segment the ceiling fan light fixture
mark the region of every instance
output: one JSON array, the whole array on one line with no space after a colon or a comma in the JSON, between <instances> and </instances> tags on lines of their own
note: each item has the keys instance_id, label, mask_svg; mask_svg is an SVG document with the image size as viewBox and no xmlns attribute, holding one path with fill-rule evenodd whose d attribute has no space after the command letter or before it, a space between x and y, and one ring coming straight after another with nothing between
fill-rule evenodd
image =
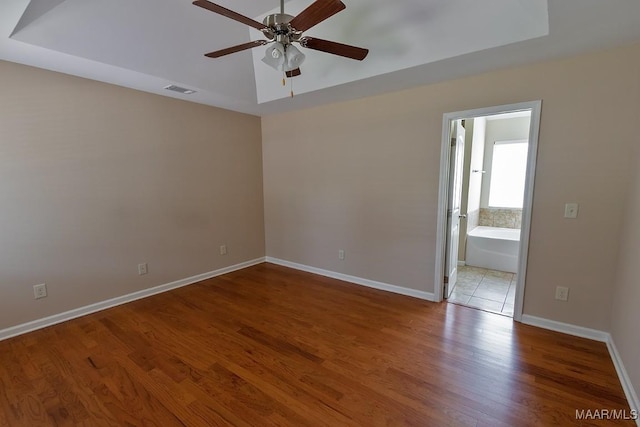
<instances>
[{"instance_id":1,"label":"ceiling fan light fixture","mask_svg":"<svg viewBox=\"0 0 640 427\"><path fill-rule=\"evenodd\" d=\"M283 71L291 71L296 69L300 67L306 58L304 54L298 49L294 45L289 45L286 50L286 62L287 68Z\"/></svg>"},{"instance_id":2,"label":"ceiling fan light fixture","mask_svg":"<svg viewBox=\"0 0 640 427\"><path fill-rule=\"evenodd\" d=\"M285 73L283 80L301 75L300 65L305 61L305 55L291 43L299 43L303 47L361 61L366 57L369 51L366 49L312 37L303 36L303 32L310 29L346 8L345 4L340 0L316 0L295 17L284 13L284 0L280 0L280 12L266 16L262 23L259 22L207 0L195 0L192 4L261 31L268 40L257 40L204 54L210 58L217 58L256 47L274 43L266 51L262 62L279 71Z\"/></svg>"},{"instance_id":3,"label":"ceiling fan light fixture","mask_svg":"<svg viewBox=\"0 0 640 427\"><path fill-rule=\"evenodd\" d=\"M287 72L297 69L305 61L305 56L301 51L291 44L285 45L276 41L272 46L268 47L265 53L265 57L261 60L263 62L276 70Z\"/></svg>"},{"instance_id":4,"label":"ceiling fan light fixture","mask_svg":"<svg viewBox=\"0 0 640 427\"><path fill-rule=\"evenodd\" d=\"M266 64L277 70L283 71L286 62L285 51L284 45L276 42L272 46L268 47L265 53L265 57L261 60Z\"/></svg>"}]
</instances>

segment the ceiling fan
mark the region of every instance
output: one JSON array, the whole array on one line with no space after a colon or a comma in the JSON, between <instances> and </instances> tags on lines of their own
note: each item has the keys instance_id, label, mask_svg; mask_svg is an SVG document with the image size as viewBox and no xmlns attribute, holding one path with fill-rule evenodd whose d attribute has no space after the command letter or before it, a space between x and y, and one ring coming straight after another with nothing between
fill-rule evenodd
<instances>
[{"instance_id":1,"label":"ceiling fan","mask_svg":"<svg viewBox=\"0 0 640 427\"><path fill-rule=\"evenodd\" d=\"M273 43L267 50L263 62L278 70L283 71L288 78L299 76L301 72L299 67L306 57L291 43L296 43L305 48L316 50L357 60L363 60L368 54L368 49L361 48L313 37L304 36L301 34L347 7L339 0L317 0L295 17L284 13L284 0L280 1L280 13L272 14L265 17L263 23L259 22L206 0L195 0L193 4L200 7L257 29L263 33L267 40L257 40L220 50L208 53L204 56L212 58L217 58L237 52Z\"/></svg>"}]
</instances>

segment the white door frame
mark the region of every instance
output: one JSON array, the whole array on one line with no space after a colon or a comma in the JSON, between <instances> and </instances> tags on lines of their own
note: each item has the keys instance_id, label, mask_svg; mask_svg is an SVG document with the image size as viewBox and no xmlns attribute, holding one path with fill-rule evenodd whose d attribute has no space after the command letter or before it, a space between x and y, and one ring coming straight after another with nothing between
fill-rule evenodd
<instances>
[{"instance_id":1,"label":"white door frame","mask_svg":"<svg viewBox=\"0 0 640 427\"><path fill-rule=\"evenodd\" d=\"M456 120L449 123L455 130L455 134L451 135L450 144L448 192L447 215L446 235L445 244L445 269L444 274L447 280L444 287L447 291L443 297L448 298L456 284L458 267L458 258L461 224L462 193L464 176L465 138L466 132L462 124L463 120ZM457 239L452 239L455 230L457 230Z\"/></svg>"},{"instance_id":2,"label":"white door frame","mask_svg":"<svg viewBox=\"0 0 640 427\"><path fill-rule=\"evenodd\" d=\"M443 289L444 265L446 246L446 230L450 152L450 122L459 119L467 119L516 111L531 110L531 118L529 136L529 143L524 195L521 233L514 313L514 320L521 321L523 309L525 281L526 276L533 195L542 100L533 101L448 113L443 114L441 158L440 165L436 248L434 300L438 302L443 301Z\"/></svg>"}]
</instances>

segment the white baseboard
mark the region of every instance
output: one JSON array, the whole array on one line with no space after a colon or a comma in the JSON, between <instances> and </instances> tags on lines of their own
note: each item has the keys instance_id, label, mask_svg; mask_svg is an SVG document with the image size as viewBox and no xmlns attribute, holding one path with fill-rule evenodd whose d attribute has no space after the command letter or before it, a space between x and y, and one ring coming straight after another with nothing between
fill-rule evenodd
<instances>
[{"instance_id":1,"label":"white baseboard","mask_svg":"<svg viewBox=\"0 0 640 427\"><path fill-rule=\"evenodd\" d=\"M602 331L551 320L524 314L522 316L522 323L571 335L606 343L612 361L628 402L632 410L640 411L640 402L637 394L625 368L622 360L610 333ZM635 422L640 427L640 419Z\"/></svg>"},{"instance_id":2,"label":"white baseboard","mask_svg":"<svg viewBox=\"0 0 640 427\"><path fill-rule=\"evenodd\" d=\"M522 316L521 323L567 334L602 342L607 342L609 338L609 333L602 331L583 327L561 322L551 320L530 315L524 314Z\"/></svg>"},{"instance_id":3,"label":"white baseboard","mask_svg":"<svg viewBox=\"0 0 640 427\"><path fill-rule=\"evenodd\" d=\"M265 260L267 262L291 268L324 276L364 286L394 293L413 297L429 301L435 301L433 293L422 291L412 289L375 281L358 277L309 266L288 261L267 256Z\"/></svg>"},{"instance_id":4,"label":"white baseboard","mask_svg":"<svg viewBox=\"0 0 640 427\"><path fill-rule=\"evenodd\" d=\"M249 267L264 262L266 258L262 257L209 272L172 282L96 303L47 317L0 330L0 341L9 338L53 325L99 311L174 289L192 284L224 274Z\"/></svg>"},{"instance_id":5,"label":"white baseboard","mask_svg":"<svg viewBox=\"0 0 640 427\"><path fill-rule=\"evenodd\" d=\"M624 366L619 353L611 335L609 333L609 338L606 343L614 365L626 397L632 410L640 412L640 400ZM635 423L640 427L640 417Z\"/></svg>"},{"instance_id":6,"label":"white baseboard","mask_svg":"<svg viewBox=\"0 0 640 427\"><path fill-rule=\"evenodd\" d=\"M466 261L458 260L457 263L458 266L464 266L466 265Z\"/></svg>"}]
</instances>

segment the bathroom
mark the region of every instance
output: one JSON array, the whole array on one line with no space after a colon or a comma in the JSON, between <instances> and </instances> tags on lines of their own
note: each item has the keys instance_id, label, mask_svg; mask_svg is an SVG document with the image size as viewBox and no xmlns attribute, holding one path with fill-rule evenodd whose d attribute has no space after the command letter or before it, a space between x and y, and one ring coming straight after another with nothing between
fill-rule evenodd
<instances>
[{"instance_id":1,"label":"bathroom","mask_svg":"<svg viewBox=\"0 0 640 427\"><path fill-rule=\"evenodd\" d=\"M462 169L462 194L460 208L457 281L448 298L449 302L466 305L512 317L514 312L523 206L531 115L531 111L520 111L464 120L464 161Z\"/></svg>"}]
</instances>

